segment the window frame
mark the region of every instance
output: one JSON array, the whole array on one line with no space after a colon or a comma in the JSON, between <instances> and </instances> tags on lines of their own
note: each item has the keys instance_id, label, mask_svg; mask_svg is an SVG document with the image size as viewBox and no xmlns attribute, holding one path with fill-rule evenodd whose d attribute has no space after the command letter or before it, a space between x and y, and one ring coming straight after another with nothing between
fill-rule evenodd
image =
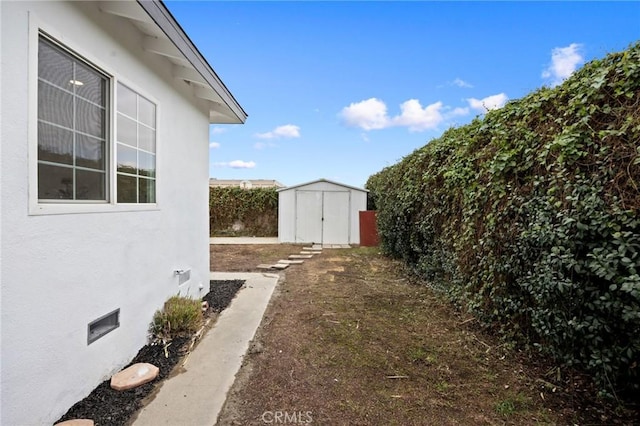
<instances>
[{"instance_id":1,"label":"window frame","mask_svg":"<svg viewBox=\"0 0 640 426\"><path fill-rule=\"evenodd\" d=\"M140 200L140 184L141 180L148 180L153 182L154 191L153 198L155 201L157 194L157 138L158 132L157 111L158 107L157 102L145 96L138 91L128 85L122 80L116 81L114 91L118 92L120 86L133 93L136 98L136 117L133 117L125 111L120 110L116 102L114 106L114 118L116 121L116 127L121 115L125 119L134 122L137 128L136 137L136 146L131 145L129 142L119 139L118 134L114 135L113 140L115 162L114 167L115 173L114 177L115 181L116 193L114 202L120 204L153 204L155 203L127 202L118 202L118 192L117 181L120 176L132 177L136 179L136 198ZM125 172L118 170L118 151L121 147L130 150L135 150L138 164L141 153L153 155L153 176L146 176L139 173L139 169L135 174ZM153 127L141 120L139 113L139 109L140 105L139 98L143 99L147 102L153 105L154 112L153 121ZM140 130L141 126L152 131L153 137L153 152L147 149L143 149L140 145Z\"/></svg>"},{"instance_id":2,"label":"window frame","mask_svg":"<svg viewBox=\"0 0 640 426\"><path fill-rule=\"evenodd\" d=\"M135 211L160 211L159 192L160 174L158 160L161 150L161 139L159 129L161 107L157 99L131 81L115 73L113 69L98 59L79 43L75 42L49 26L31 13L29 19L28 86L27 94L28 100L28 215L37 215L97 213ZM106 129L106 159L107 165L105 169L107 184L106 190L107 200L40 200L38 190L38 55L39 41L41 36L86 64L97 69L106 76L108 81L106 109L107 124ZM117 86L119 82L154 104L156 125L155 136L156 151L155 178L155 203L117 203L117 143L116 139L117 99Z\"/></svg>"},{"instance_id":3,"label":"window frame","mask_svg":"<svg viewBox=\"0 0 640 426\"><path fill-rule=\"evenodd\" d=\"M95 203L107 204L110 200L109 191L110 185L109 176L110 136L109 132L110 126L110 119L109 108L111 103L108 95L112 77L108 75L85 59L80 57L59 43L44 34L40 34L38 38L38 52L42 46L43 42L50 46L54 49L61 52L72 61L90 69L104 81L106 85L103 101L100 105L78 94L76 86L70 91L58 86L55 82L49 81L42 77L38 70L38 96L42 95L39 83L43 83L43 87L48 87L71 96L74 114L77 109L76 104L82 102L93 104L103 110L104 132L102 137L96 137L80 130L75 115L69 127L57 123L49 122L38 117L38 133L41 125L61 129L71 134L76 146L72 151L72 164L42 159L39 151L37 160L39 172L41 166L52 166L71 170L74 177L80 171L88 171L92 172L99 171L104 174L104 182L101 188L105 197L101 199L88 199L76 198L77 182L73 183L73 192L74 198L40 198L40 188L38 188L38 203L60 203L64 204ZM87 136L92 139L103 140L105 149L104 156L104 167L100 169L79 165L75 154L77 146L77 141L80 136ZM38 135L38 151L40 147L40 135ZM78 66L73 65L74 69Z\"/></svg>"}]
</instances>

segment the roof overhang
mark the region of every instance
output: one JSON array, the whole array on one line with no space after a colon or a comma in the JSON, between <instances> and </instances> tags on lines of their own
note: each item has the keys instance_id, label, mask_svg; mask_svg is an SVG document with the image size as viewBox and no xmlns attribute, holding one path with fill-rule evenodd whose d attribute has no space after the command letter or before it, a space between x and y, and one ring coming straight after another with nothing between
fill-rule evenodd
<instances>
[{"instance_id":1,"label":"roof overhang","mask_svg":"<svg viewBox=\"0 0 640 426\"><path fill-rule=\"evenodd\" d=\"M167 60L174 78L189 86L194 96L207 102L209 106L209 123L219 123L240 124L246 121L247 115L207 61L192 42L167 8L160 0L139 0L135 1L101 1L99 7L102 12L111 14L127 20L133 24L142 34L142 46L145 51L162 56Z\"/></svg>"}]
</instances>

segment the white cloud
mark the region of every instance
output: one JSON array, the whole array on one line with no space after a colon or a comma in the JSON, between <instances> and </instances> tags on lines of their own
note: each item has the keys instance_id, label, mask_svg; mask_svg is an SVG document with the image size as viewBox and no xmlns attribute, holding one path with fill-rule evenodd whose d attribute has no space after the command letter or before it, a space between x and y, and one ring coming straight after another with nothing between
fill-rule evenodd
<instances>
[{"instance_id":1,"label":"white cloud","mask_svg":"<svg viewBox=\"0 0 640 426\"><path fill-rule=\"evenodd\" d=\"M559 47L552 49L551 56L551 63L548 68L542 72L542 77L546 79L551 79L552 85L556 85L559 84L573 73L580 64L584 63L584 58L582 54L582 44L573 43L565 47Z\"/></svg>"},{"instance_id":2,"label":"white cloud","mask_svg":"<svg viewBox=\"0 0 640 426\"><path fill-rule=\"evenodd\" d=\"M458 115L465 109L457 108L451 112L445 113L447 109L442 102L437 102L423 107L418 99L411 99L404 102L400 105L400 114L393 117L388 117L386 104L382 101L376 98L370 98L370 99L355 103L351 103L348 107L343 108L340 115L345 125L353 127L358 127L367 131L387 128L392 127L406 127L413 132L417 132L436 128L444 119L452 114Z\"/></svg>"},{"instance_id":3,"label":"white cloud","mask_svg":"<svg viewBox=\"0 0 640 426\"><path fill-rule=\"evenodd\" d=\"M250 161L246 162L241 160L234 160L229 163L229 167L234 168L252 168L256 167L256 163L254 161Z\"/></svg>"},{"instance_id":4,"label":"white cloud","mask_svg":"<svg viewBox=\"0 0 640 426\"><path fill-rule=\"evenodd\" d=\"M286 125L278 126L273 130L268 132L255 134L255 136L262 139L288 138L300 138L300 127L292 124L288 124Z\"/></svg>"},{"instance_id":5,"label":"white cloud","mask_svg":"<svg viewBox=\"0 0 640 426\"><path fill-rule=\"evenodd\" d=\"M453 80L451 84L461 88L471 88L474 86L469 83L459 78L457 78Z\"/></svg>"},{"instance_id":6,"label":"white cloud","mask_svg":"<svg viewBox=\"0 0 640 426\"><path fill-rule=\"evenodd\" d=\"M443 121L443 117L441 113L443 106L442 102L437 102L429 105L423 108L418 99L411 99L400 104L401 114L395 117L391 120L394 126L406 126L411 131L417 132L435 128Z\"/></svg>"},{"instance_id":7,"label":"white cloud","mask_svg":"<svg viewBox=\"0 0 640 426\"><path fill-rule=\"evenodd\" d=\"M239 169L248 168L255 168L257 164L253 161L248 161L248 162L240 160L233 160L235 161L227 162L219 162L213 163L214 167L227 167Z\"/></svg>"},{"instance_id":8,"label":"white cloud","mask_svg":"<svg viewBox=\"0 0 640 426\"><path fill-rule=\"evenodd\" d=\"M210 135L222 134L222 133L226 132L227 129L220 127L214 127L210 128Z\"/></svg>"},{"instance_id":9,"label":"white cloud","mask_svg":"<svg viewBox=\"0 0 640 426\"><path fill-rule=\"evenodd\" d=\"M467 115L469 112L469 108L467 107L457 107L452 110L448 111L447 110L446 117L449 118L454 117Z\"/></svg>"},{"instance_id":10,"label":"white cloud","mask_svg":"<svg viewBox=\"0 0 640 426\"><path fill-rule=\"evenodd\" d=\"M376 98L370 98L370 99L355 103L351 103L348 107L344 107L340 114L346 125L354 127L359 127L365 130L383 129L390 126L390 122L387 113L387 108L384 102Z\"/></svg>"},{"instance_id":11,"label":"white cloud","mask_svg":"<svg viewBox=\"0 0 640 426\"><path fill-rule=\"evenodd\" d=\"M467 99L469 106L473 109L484 113L490 110L498 109L505 105L508 99L507 95L504 92L499 94L493 95L486 97L482 99L470 98Z\"/></svg>"},{"instance_id":12,"label":"white cloud","mask_svg":"<svg viewBox=\"0 0 640 426\"><path fill-rule=\"evenodd\" d=\"M215 149L220 148L221 144L218 142L210 142L209 145L209 147Z\"/></svg>"},{"instance_id":13,"label":"white cloud","mask_svg":"<svg viewBox=\"0 0 640 426\"><path fill-rule=\"evenodd\" d=\"M260 150L264 149L265 148L270 148L278 146L274 143L268 142L257 142L253 145L255 149Z\"/></svg>"}]
</instances>

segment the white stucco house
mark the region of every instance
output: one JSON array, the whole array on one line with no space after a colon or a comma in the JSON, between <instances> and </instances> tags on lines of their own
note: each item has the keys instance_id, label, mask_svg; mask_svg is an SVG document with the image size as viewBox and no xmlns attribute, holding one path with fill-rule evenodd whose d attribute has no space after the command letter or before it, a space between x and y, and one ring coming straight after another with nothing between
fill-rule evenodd
<instances>
[{"instance_id":1,"label":"white stucco house","mask_svg":"<svg viewBox=\"0 0 640 426\"><path fill-rule=\"evenodd\" d=\"M51 424L104 380L130 361L147 341L147 329L154 313L173 294L201 297L208 291L209 273L208 224L208 136L210 123L244 123L247 115L160 0L102 2L24 1L1 1L0 212L1 394L0 423L7 426Z\"/></svg>"},{"instance_id":2,"label":"white stucco house","mask_svg":"<svg viewBox=\"0 0 640 426\"><path fill-rule=\"evenodd\" d=\"M314 181L279 189L278 220L278 237L280 242L285 243L351 244L360 244L359 217L359 212L367 210L367 190L326 179L319 179Z\"/></svg>"}]
</instances>

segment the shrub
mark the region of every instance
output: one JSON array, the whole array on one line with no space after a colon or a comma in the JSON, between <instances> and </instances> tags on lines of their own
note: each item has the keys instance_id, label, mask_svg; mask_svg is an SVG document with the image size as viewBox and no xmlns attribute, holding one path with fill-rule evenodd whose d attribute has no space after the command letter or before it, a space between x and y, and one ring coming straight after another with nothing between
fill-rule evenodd
<instances>
[{"instance_id":1,"label":"shrub","mask_svg":"<svg viewBox=\"0 0 640 426\"><path fill-rule=\"evenodd\" d=\"M186 297L174 296L165 302L163 309L156 311L150 326L150 333L155 337L160 339L169 340L179 336L190 336L198 330L203 322L203 315L200 301Z\"/></svg>"},{"instance_id":2,"label":"shrub","mask_svg":"<svg viewBox=\"0 0 640 426\"><path fill-rule=\"evenodd\" d=\"M278 228L278 196L276 188L257 188L245 189L237 187L211 187L209 200L210 210L210 235L235 235L239 236L244 235L267 237L277 236ZM235 222L241 222L244 228L240 230L232 230Z\"/></svg>"},{"instance_id":3,"label":"shrub","mask_svg":"<svg viewBox=\"0 0 640 426\"><path fill-rule=\"evenodd\" d=\"M640 42L623 51L589 63L558 87L540 89L460 128L451 129L395 164L370 177L366 185L378 210L378 226L383 252L404 260L417 273L448 294L455 303L465 307L506 339L537 349L563 365L581 368L591 373L603 393L610 395L640 390L640 104Z\"/></svg>"}]
</instances>

